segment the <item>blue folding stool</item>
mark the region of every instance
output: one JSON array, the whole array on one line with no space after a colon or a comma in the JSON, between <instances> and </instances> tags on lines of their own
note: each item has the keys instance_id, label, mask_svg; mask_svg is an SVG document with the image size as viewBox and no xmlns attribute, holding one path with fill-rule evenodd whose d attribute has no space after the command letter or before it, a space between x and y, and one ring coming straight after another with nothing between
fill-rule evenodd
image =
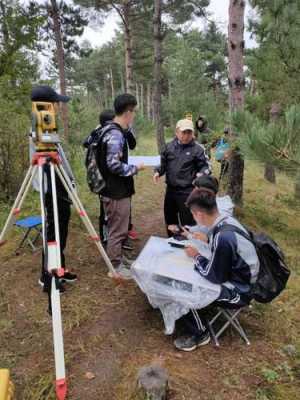
<instances>
[{"instance_id":1,"label":"blue folding stool","mask_svg":"<svg viewBox=\"0 0 300 400\"><path fill-rule=\"evenodd\" d=\"M39 249L35 246L35 244L40 237L42 237L42 230L41 226L42 224L42 220L40 216L32 216L19 220L18 219L15 223L16 226L24 230L24 234L22 240L15 251L17 255L19 251L26 244L31 247L32 250L35 251ZM35 232L31 238L31 232Z\"/></svg>"}]
</instances>

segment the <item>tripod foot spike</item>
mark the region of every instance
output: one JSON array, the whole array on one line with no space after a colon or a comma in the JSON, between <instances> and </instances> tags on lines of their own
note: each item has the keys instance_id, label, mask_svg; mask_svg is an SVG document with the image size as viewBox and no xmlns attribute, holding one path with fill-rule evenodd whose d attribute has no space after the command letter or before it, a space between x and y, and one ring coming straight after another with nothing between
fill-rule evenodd
<instances>
[{"instance_id":1,"label":"tripod foot spike","mask_svg":"<svg viewBox=\"0 0 300 400\"><path fill-rule=\"evenodd\" d=\"M64 377L63 379L59 379L55 381L56 389L56 395L58 400L65 400L67 392L67 387L66 380Z\"/></svg>"}]
</instances>

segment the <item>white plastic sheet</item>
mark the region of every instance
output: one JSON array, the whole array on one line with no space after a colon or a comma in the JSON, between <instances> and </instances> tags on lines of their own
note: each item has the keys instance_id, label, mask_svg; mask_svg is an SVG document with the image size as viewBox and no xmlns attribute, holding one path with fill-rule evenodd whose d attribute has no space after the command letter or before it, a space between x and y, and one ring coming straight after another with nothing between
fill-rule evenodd
<instances>
[{"instance_id":1,"label":"white plastic sheet","mask_svg":"<svg viewBox=\"0 0 300 400\"><path fill-rule=\"evenodd\" d=\"M165 326L165 334L172 334L174 330L176 320L188 313L190 309L200 309L205 307L217 299L220 293L220 286L211 283L194 270L194 263L192 259L186 256L183 249L178 249L170 246L167 239L156 237L151 237L135 262L132 267L132 274L139 287L146 295L151 305L155 308L159 308L162 314Z\"/></svg>"}]
</instances>

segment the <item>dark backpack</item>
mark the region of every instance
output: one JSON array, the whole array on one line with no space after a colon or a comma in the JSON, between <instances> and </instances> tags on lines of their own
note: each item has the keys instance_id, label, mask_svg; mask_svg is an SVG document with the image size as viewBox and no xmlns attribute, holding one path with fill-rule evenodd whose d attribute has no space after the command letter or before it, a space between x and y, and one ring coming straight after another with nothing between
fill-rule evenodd
<instances>
[{"instance_id":1,"label":"dark backpack","mask_svg":"<svg viewBox=\"0 0 300 400\"><path fill-rule=\"evenodd\" d=\"M214 237L219 232L230 231L234 232L242 236L251 242L255 247L260 263L260 267L257 281L252 286L251 291L251 295L257 302L264 303L270 302L282 292L285 288L290 275L290 271L285 262L285 257L282 251L275 241L273 241L270 237L263 233L257 233L249 232L247 233L235 226L230 224L224 224L215 229L213 233Z\"/></svg>"},{"instance_id":2,"label":"dark backpack","mask_svg":"<svg viewBox=\"0 0 300 400\"><path fill-rule=\"evenodd\" d=\"M88 137L84 140L83 145L87 150L86 154L85 163L87 173L86 177L88 185L92 193L99 194L101 190L105 187L106 183L100 170L97 160L98 157L101 157L100 150L102 141L106 133L112 129L110 125L106 125L105 127L99 127L92 131Z\"/></svg>"}]
</instances>

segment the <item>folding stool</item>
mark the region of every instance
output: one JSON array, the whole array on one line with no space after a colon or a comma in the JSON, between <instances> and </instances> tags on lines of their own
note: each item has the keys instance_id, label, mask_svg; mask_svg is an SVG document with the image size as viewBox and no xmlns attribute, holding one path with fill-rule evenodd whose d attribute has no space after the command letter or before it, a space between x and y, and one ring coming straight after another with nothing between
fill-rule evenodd
<instances>
[{"instance_id":1,"label":"folding stool","mask_svg":"<svg viewBox=\"0 0 300 400\"><path fill-rule=\"evenodd\" d=\"M211 336L216 346L220 345L218 340L221 334L230 326L234 328L240 335L243 338L247 345L250 345L250 342L247 336L238 319L238 317L241 311L247 307L244 307L232 309L217 307L217 311L215 315L212 319L208 320L208 328ZM216 322L222 320L223 320L223 324L217 332L214 327Z\"/></svg>"},{"instance_id":2,"label":"folding stool","mask_svg":"<svg viewBox=\"0 0 300 400\"><path fill-rule=\"evenodd\" d=\"M42 220L40 216L32 216L19 220L18 219L15 223L16 226L24 230L23 237L15 252L17 255L19 251L26 244L31 247L32 251L36 251L38 249L35 245L35 244L39 238L40 237L42 237L41 228ZM34 232L34 234L30 236L31 232Z\"/></svg>"}]
</instances>

